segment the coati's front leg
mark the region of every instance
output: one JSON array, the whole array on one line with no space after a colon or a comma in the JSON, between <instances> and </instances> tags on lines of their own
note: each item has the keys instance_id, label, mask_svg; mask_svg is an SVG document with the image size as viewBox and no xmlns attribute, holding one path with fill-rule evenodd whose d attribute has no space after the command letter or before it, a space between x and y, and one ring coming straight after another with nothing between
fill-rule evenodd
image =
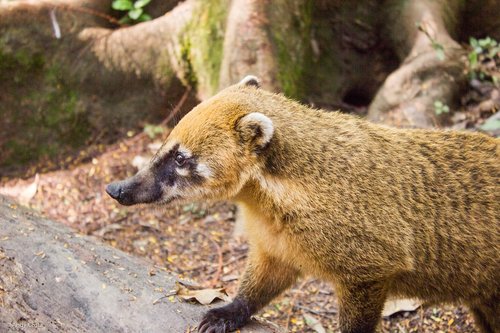
<instances>
[{"instance_id":1,"label":"coati's front leg","mask_svg":"<svg viewBox=\"0 0 500 333\"><path fill-rule=\"evenodd\" d=\"M500 295L494 293L491 297L482 299L480 303L474 302L469 305L471 311L474 317L476 325L480 328L480 332L485 333L500 333L500 302L499 304Z\"/></svg>"},{"instance_id":2,"label":"coati's front leg","mask_svg":"<svg viewBox=\"0 0 500 333\"><path fill-rule=\"evenodd\" d=\"M299 274L297 270L276 259L259 251L251 254L246 270L241 281L238 293L234 300L228 305L210 310L204 317L199 326L198 331L201 333L223 333L233 331L245 325L253 314L269 303L273 299L295 282Z\"/></svg>"},{"instance_id":3,"label":"coati's front leg","mask_svg":"<svg viewBox=\"0 0 500 333\"><path fill-rule=\"evenodd\" d=\"M386 291L382 283L376 282L366 282L364 283L341 285L337 285L337 292L339 300L339 324L341 333L372 333L376 332L387 295Z\"/></svg>"}]
</instances>

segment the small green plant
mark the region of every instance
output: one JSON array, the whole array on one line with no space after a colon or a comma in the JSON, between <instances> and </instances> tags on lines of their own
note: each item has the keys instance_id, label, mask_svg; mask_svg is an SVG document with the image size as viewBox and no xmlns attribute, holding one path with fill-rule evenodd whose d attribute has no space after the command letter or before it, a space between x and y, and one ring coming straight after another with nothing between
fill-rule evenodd
<instances>
[{"instance_id":1,"label":"small green plant","mask_svg":"<svg viewBox=\"0 0 500 333\"><path fill-rule=\"evenodd\" d=\"M151 139L154 139L157 135L161 135L164 131L164 128L161 126L149 124L146 124L143 130L146 135Z\"/></svg>"},{"instance_id":2,"label":"small green plant","mask_svg":"<svg viewBox=\"0 0 500 333\"><path fill-rule=\"evenodd\" d=\"M445 60L445 56L444 47L443 45L434 41L432 42L432 46L436 52L436 55L438 59L442 61Z\"/></svg>"},{"instance_id":3,"label":"small green plant","mask_svg":"<svg viewBox=\"0 0 500 333\"><path fill-rule=\"evenodd\" d=\"M122 11L127 13L118 21L122 24L126 24L142 22L151 20L151 16L144 11L144 7L148 5L151 0L138 0L134 1L130 0L113 0L112 4L112 8L118 11Z\"/></svg>"},{"instance_id":4,"label":"small green plant","mask_svg":"<svg viewBox=\"0 0 500 333\"><path fill-rule=\"evenodd\" d=\"M469 75L471 79L478 79L484 81L491 81L496 84L500 83L500 78L497 71L495 75L495 63L500 61L500 46L497 41L489 37L482 39L470 38L469 43L472 50L468 53L469 67Z\"/></svg>"},{"instance_id":5,"label":"small green plant","mask_svg":"<svg viewBox=\"0 0 500 333\"><path fill-rule=\"evenodd\" d=\"M445 113L449 113L450 109L449 110L449 106L438 100L434 102L435 113L436 115L440 115Z\"/></svg>"}]
</instances>

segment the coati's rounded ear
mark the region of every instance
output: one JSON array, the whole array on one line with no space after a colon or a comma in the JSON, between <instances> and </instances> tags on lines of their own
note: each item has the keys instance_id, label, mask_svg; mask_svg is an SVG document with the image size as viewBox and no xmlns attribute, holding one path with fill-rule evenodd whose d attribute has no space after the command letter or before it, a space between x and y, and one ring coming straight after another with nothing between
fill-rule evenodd
<instances>
[{"instance_id":1,"label":"coati's rounded ear","mask_svg":"<svg viewBox=\"0 0 500 333\"><path fill-rule=\"evenodd\" d=\"M251 75L247 75L246 77L241 80L238 84L244 86L253 86L259 88L260 88L260 80L255 76Z\"/></svg>"},{"instance_id":2,"label":"coati's rounded ear","mask_svg":"<svg viewBox=\"0 0 500 333\"><path fill-rule=\"evenodd\" d=\"M258 112L254 112L246 115L239 119L236 124L235 128L242 142L250 144L255 149L260 149L265 147L271 140L273 136L274 132L274 126L272 120L263 114Z\"/></svg>"}]
</instances>

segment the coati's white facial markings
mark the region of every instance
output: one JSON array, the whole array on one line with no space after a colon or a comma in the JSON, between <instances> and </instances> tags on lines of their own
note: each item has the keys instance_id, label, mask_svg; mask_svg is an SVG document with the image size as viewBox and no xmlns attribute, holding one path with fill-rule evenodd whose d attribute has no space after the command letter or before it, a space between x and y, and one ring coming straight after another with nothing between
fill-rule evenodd
<instances>
[{"instance_id":1,"label":"coati's white facial markings","mask_svg":"<svg viewBox=\"0 0 500 333\"><path fill-rule=\"evenodd\" d=\"M178 146L177 152L186 158L190 158L192 157L192 153L186 148L181 145Z\"/></svg>"},{"instance_id":2,"label":"coati's white facial markings","mask_svg":"<svg viewBox=\"0 0 500 333\"><path fill-rule=\"evenodd\" d=\"M164 143L160 148L156 154L156 156L164 156L170 153L174 147L179 145L178 141L172 140Z\"/></svg>"},{"instance_id":3,"label":"coati's white facial markings","mask_svg":"<svg viewBox=\"0 0 500 333\"><path fill-rule=\"evenodd\" d=\"M188 169L182 168L178 168L180 167L176 168L176 173L181 176L185 177L189 176L190 173Z\"/></svg>"},{"instance_id":4,"label":"coati's white facial markings","mask_svg":"<svg viewBox=\"0 0 500 333\"><path fill-rule=\"evenodd\" d=\"M153 176L153 182L157 184L161 188L162 196L156 203L163 204L168 203L175 199L190 199L197 195L200 190L200 186L207 178L211 173L205 164L199 162L200 156L193 154L191 150L184 146L176 140L170 140L163 145L153 159L149 167L149 171Z\"/></svg>"},{"instance_id":5,"label":"coati's white facial markings","mask_svg":"<svg viewBox=\"0 0 500 333\"><path fill-rule=\"evenodd\" d=\"M203 163L199 163L197 166L196 170L198 174L206 178L207 179L211 177L212 176L212 172L207 165Z\"/></svg>"}]
</instances>

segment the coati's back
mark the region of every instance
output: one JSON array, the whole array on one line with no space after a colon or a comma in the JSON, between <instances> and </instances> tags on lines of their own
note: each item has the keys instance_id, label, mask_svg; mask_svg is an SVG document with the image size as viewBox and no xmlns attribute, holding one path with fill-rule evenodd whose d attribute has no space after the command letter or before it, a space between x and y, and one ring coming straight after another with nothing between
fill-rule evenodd
<instances>
[{"instance_id":1,"label":"coati's back","mask_svg":"<svg viewBox=\"0 0 500 333\"><path fill-rule=\"evenodd\" d=\"M499 248L500 244L500 140L476 133L422 130L400 130L373 124L353 116L311 109L283 97L260 90L236 87L229 90L232 98L269 117L275 125L275 134L269 148L264 151L266 178L293 182L296 189L304 191L307 202L282 209L289 216L316 216L313 220L303 219L300 223L310 223L304 230L321 230L316 243L309 237L315 237L315 233L303 233L305 243L315 244L316 260L336 260L326 265L341 275L345 273L374 278L390 276L392 293L438 300L470 299L485 293L491 295L499 294L500 268ZM332 240L331 244L325 244L324 238Z\"/></svg>"}]
</instances>

